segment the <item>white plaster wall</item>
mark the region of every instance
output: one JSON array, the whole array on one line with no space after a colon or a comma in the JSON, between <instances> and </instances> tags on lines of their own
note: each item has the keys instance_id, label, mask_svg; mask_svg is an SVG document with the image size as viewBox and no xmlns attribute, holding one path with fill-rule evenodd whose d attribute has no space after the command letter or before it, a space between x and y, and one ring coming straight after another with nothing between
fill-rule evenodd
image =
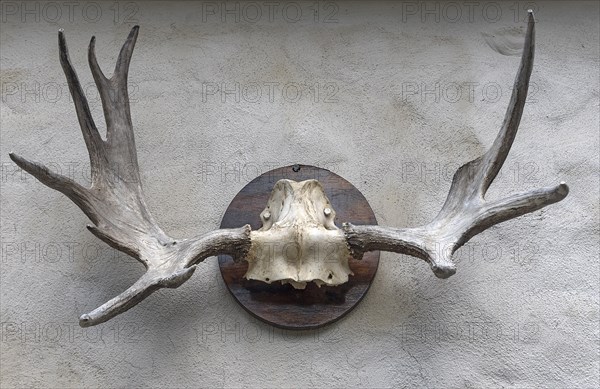
<instances>
[{"instance_id":1,"label":"white plaster wall","mask_svg":"<svg viewBox=\"0 0 600 389\"><path fill-rule=\"evenodd\" d=\"M410 226L428 222L442 206L455 167L479 155L491 144L500 126L518 65L527 2L453 2L293 2L257 3L261 16L250 6L226 3L232 13L221 14L222 2L30 3L2 2L1 39L1 243L1 387L415 387L593 387L599 385L599 133L599 7L597 2L536 1L537 45L530 97L513 149L489 194L491 198L566 181L572 189L565 201L492 228L479 235L457 253L458 273L446 281L437 279L422 260L382 253L379 271L366 299L343 320L320 330L299 333L275 329L252 318L230 296L220 278L215 258L208 259L179 290L161 290L133 309L100 326L80 330L76 319L129 287L143 272L138 262L105 246L84 229L88 219L68 199L36 182L9 161L9 150L45 163L85 184L89 176L87 155L58 59L57 30L64 27L75 67L88 92L96 122L104 129L101 109L86 62L88 39L96 34L99 62L108 74L131 26L142 25L130 70L131 105L142 177L148 205L164 230L176 237L187 237L216 228L230 200L252 178L275 167L298 163L317 165L342 175L363 192L383 225ZM247 94L202 94L217 84L235 91L236 85ZM299 85L303 94L296 100L293 88ZM256 101L255 85L259 84L263 95Z\"/></svg>"}]
</instances>

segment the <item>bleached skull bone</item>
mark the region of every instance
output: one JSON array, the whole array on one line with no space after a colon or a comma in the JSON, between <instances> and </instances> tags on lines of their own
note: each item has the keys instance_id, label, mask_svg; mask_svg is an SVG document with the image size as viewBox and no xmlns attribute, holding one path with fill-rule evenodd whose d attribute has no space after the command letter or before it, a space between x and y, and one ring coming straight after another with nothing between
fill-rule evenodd
<instances>
[{"instance_id":1,"label":"bleached skull bone","mask_svg":"<svg viewBox=\"0 0 600 389\"><path fill-rule=\"evenodd\" d=\"M348 281L348 276L353 274L348 264L350 254L344 233L334 225L335 212L320 183L314 179L298 182L284 178L275 184L266 207L260 215L263 225L259 230L251 232L251 246L245 258L249 265L245 278L269 283L279 281L290 284L297 289L304 289L308 282L314 282L318 285L339 285Z\"/></svg>"}]
</instances>

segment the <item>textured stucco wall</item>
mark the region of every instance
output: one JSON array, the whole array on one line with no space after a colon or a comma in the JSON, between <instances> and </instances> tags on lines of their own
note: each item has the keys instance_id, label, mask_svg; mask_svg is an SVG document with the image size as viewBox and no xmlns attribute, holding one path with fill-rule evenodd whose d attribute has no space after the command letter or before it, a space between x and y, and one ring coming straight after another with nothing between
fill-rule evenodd
<instances>
[{"instance_id":1,"label":"textured stucco wall","mask_svg":"<svg viewBox=\"0 0 600 389\"><path fill-rule=\"evenodd\" d=\"M410 226L428 222L441 207L456 167L480 154L491 144L500 126L518 64L527 2L378 2L285 2L243 4L214 2L46 3L2 2L1 39L1 287L1 387L167 387L396 386L461 387L592 387L599 384L599 211L599 7L597 2L537 2L537 49L530 96L514 147L488 196L492 197L567 181L572 191L565 201L495 227L479 235L457 253L458 273L448 280L438 280L423 261L388 253L382 254L379 272L365 300L342 321L321 330L298 333L275 329L252 318L233 301L220 278L215 258L208 259L182 288L159 291L132 310L100 326L80 330L77 318L130 286L143 272L138 262L107 247L84 229L88 219L67 198L41 185L15 167L8 157L9 150L45 163L83 183L89 178L87 155L58 59L57 29L65 28L73 62L87 90L98 126L104 128L101 109L87 65L86 50L90 36L96 35L99 63L109 74L119 49L133 23L142 25L130 72L131 107L147 203L162 227L175 237L187 237L215 228L230 200L251 178L275 167L301 162L327 168L345 177L363 192L383 225Z\"/></svg>"}]
</instances>

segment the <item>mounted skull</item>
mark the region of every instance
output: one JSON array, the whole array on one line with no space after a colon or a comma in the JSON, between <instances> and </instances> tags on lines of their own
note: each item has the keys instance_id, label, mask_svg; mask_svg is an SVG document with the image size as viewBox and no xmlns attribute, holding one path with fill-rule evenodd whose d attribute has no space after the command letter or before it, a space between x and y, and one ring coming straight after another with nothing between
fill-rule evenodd
<instances>
[{"instance_id":1,"label":"mounted skull","mask_svg":"<svg viewBox=\"0 0 600 389\"><path fill-rule=\"evenodd\" d=\"M335 213L320 183L314 179L300 182L284 179L277 182L272 192L266 208L261 214L262 226L259 230L251 232L251 247L245 258L250 263L245 278L267 282L280 281L291 284L295 289L304 289L307 282L313 281L319 285L338 285L348 281L348 275L352 274L348 264L350 253L344 233L334 225Z\"/></svg>"},{"instance_id":2,"label":"mounted skull","mask_svg":"<svg viewBox=\"0 0 600 389\"><path fill-rule=\"evenodd\" d=\"M504 163L517 132L526 99L534 54L534 17L530 10L522 59L502 128L490 149L482 156L464 165L456 172L446 201L437 217L425 226L403 229L379 226L354 226L346 223L341 231L333 223L335 214L320 184L315 179L298 183L287 180L279 180L262 215L263 227L252 233L248 225L240 228L216 230L192 239L176 240L165 234L152 217L146 206L141 185L127 91L127 74L138 31L137 26L132 29L119 55L114 73L111 78L106 78L98 66L94 50L95 39L91 39L88 55L89 64L101 97L107 126L106 140L102 139L94 123L86 98L70 61L63 31L59 32L60 61L67 79L79 122L90 157L92 185L87 188L38 164L11 153L10 157L18 165L46 185L67 195L95 224L88 229L111 246L134 257L146 267L147 271L136 283L118 296L80 318L80 325L87 326L99 324L129 309L159 288L176 288L191 277L198 263L210 256L227 254L248 260L249 268L246 277L267 282L278 281L288 282L301 289L309 280L333 286L346 282L351 271L348 267L348 253L359 259L365 251L380 250L398 252L418 257L428 262L436 276L446 279L457 271L451 257L454 252L471 238L491 226L536 210L561 200L568 194L567 184L517 194L495 201L485 201L485 194Z\"/></svg>"}]
</instances>

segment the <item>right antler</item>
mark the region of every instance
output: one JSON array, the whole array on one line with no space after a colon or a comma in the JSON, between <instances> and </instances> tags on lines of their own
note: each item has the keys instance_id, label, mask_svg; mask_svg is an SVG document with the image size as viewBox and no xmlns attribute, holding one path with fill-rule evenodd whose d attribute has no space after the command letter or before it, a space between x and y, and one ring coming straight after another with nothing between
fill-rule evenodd
<instances>
[{"instance_id":1,"label":"right antler","mask_svg":"<svg viewBox=\"0 0 600 389\"><path fill-rule=\"evenodd\" d=\"M488 201L483 198L504 163L517 132L525 103L534 57L535 37L533 12L529 11L528 24L522 58L510 101L501 130L491 148L482 156L461 166L455 174L445 203L436 218L430 223L421 227L403 229L379 226L355 226L346 222L344 229L348 243L355 257L361 257L364 252L376 250L389 251L411 255L426 260L438 278L446 278L454 274L456 269L451 258L454 252L474 236L494 225L539 209L563 199L568 195L568 186L564 183L551 187L513 195L500 200Z\"/></svg>"},{"instance_id":2,"label":"right antler","mask_svg":"<svg viewBox=\"0 0 600 389\"><path fill-rule=\"evenodd\" d=\"M106 141L101 138L90 112L87 100L70 61L63 31L59 31L60 62L66 76L90 159L92 182L91 187L87 188L66 177L53 173L46 166L31 162L11 152L10 157L16 164L34 176L45 185L66 195L85 213L94 224L87 229L114 248L130 255L138 260L146 267L147 271L136 283L119 295L93 311L80 317L80 325L84 327L99 324L131 308L159 288L176 288L190 278L199 262L210 256L228 254L236 257L244 254L250 246L250 225L235 229L220 229L192 239L176 240L165 234L156 223L146 206L141 185L127 90L127 80L128 70L139 27L134 26L120 52L112 78L106 78L98 65L94 51L95 37L91 39L88 54L89 64L101 97L107 129Z\"/></svg>"}]
</instances>

